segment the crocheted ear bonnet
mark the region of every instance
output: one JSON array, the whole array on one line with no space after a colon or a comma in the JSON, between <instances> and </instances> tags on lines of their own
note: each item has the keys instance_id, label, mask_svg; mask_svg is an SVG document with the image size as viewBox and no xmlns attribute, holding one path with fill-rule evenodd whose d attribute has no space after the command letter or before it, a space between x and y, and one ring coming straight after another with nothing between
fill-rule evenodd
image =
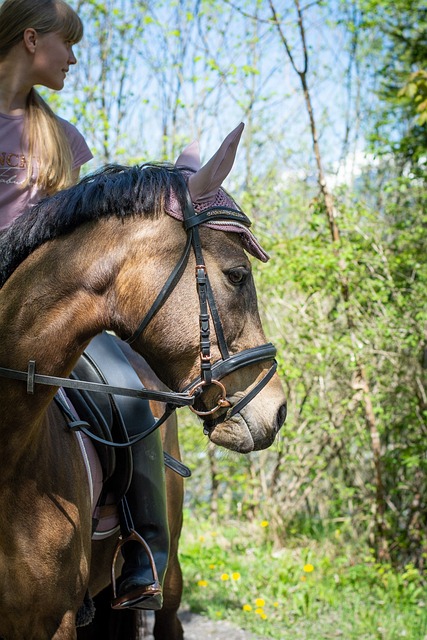
<instances>
[{"instance_id":1,"label":"crocheted ear bonnet","mask_svg":"<svg viewBox=\"0 0 427 640\"><path fill-rule=\"evenodd\" d=\"M222 189L221 184L232 168L240 138L245 125L241 122L225 139L218 150L205 165L201 166L199 147L197 140L185 148L176 161L175 166L182 169L185 176L193 205L196 213L201 213L212 208L223 213L244 213L231 197ZM250 230L245 225L233 220L219 220L204 223L207 227L223 231L238 233L246 250L253 256L264 262L268 261L269 257ZM179 220L183 220L183 214L175 195L171 193L167 214Z\"/></svg>"}]
</instances>

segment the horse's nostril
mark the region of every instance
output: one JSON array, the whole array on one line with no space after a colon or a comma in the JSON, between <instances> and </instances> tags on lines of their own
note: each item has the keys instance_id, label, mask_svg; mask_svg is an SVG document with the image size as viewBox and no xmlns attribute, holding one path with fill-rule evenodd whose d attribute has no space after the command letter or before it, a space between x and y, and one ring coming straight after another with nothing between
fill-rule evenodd
<instances>
[{"instance_id":1,"label":"horse's nostril","mask_svg":"<svg viewBox=\"0 0 427 640\"><path fill-rule=\"evenodd\" d=\"M286 419L287 413L287 406L285 402L284 404L282 404L277 414L277 433L281 427L284 423Z\"/></svg>"}]
</instances>

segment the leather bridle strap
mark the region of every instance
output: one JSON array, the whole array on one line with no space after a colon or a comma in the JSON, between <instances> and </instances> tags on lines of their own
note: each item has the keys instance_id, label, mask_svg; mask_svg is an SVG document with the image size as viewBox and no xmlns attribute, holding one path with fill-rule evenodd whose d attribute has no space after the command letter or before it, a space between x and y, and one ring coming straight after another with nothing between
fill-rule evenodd
<instances>
[{"instance_id":1,"label":"leather bridle strap","mask_svg":"<svg viewBox=\"0 0 427 640\"><path fill-rule=\"evenodd\" d=\"M203 358L205 358L205 354L203 350L203 345L210 359L209 321L208 306L211 313L220 352L223 359L227 359L229 354L221 322L208 276L206 267L202 251L199 231L198 227L193 227L189 233L192 235L193 250L196 258L196 278L199 297L200 313L201 339L202 371L202 379L209 382L203 375L203 371L208 377L208 367L203 368ZM202 330L203 328L208 344L203 344Z\"/></svg>"},{"instance_id":2,"label":"leather bridle strap","mask_svg":"<svg viewBox=\"0 0 427 640\"><path fill-rule=\"evenodd\" d=\"M225 407L231 407L225 417L230 418L243 409L266 385L270 381L277 369L277 364L274 359L276 355L276 348L270 343L246 350L236 354L230 355L228 349L213 292L209 280L203 255L199 231L199 225L211 221L229 220L233 218L246 226L250 226L250 221L243 213L235 212L231 215L229 211L224 215L224 210L219 210L214 206L197 215L187 190L186 204L184 211L184 226L188 235L192 237L192 244L196 262L196 277L200 309L200 347L201 373L200 377L186 388L193 393L200 393L203 387L214 384L221 388L221 394L216 407L208 411L198 411L191 407L194 412L202 416L209 415ZM274 360L273 364L260 381L243 397L234 405L230 406L230 402L226 399L226 391L224 385L219 381L226 375L244 366L266 361ZM209 315L208 307L210 311L222 360L211 364Z\"/></svg>"},{"instance_id":3,"label":"leather bridle strap","mask_svg":"<svg viewBox=\"0 0 427 640\"><path fill-rule=\"evenodd\" d=\"M34 393L35 384L63 387L100 393L105 393L160 401L175 406L191 406L194 402L194 397L186 392L179 393L142 389L135 389L115 386L102 383L98 383L53 376L49 376L35 373L35 361L30 360L28 371L19 371L0 367L0 377L5 377L10 379L21 380L27 383L27 393L32 394Z\"/></svg>"},{"instance_id":4,"label":"leather bridle strap","mask_svg":"<svg viewBox=\"0 0 427 640\"><path fill-rule=\"evenodd\" d=\"M231 354L227 360L219 360L212 365L212 370L213 376L217 379L221 379L227 375L243 367L253 364L275 359L277 353L276 349L272 343L268 343L247 349L235 354ZM184 391L189 389L195 384L194 380Z\"/></svg>"},{"instance_id":5,"label":"leather bridle strap","mask_svg":"<svg viewBox=\"0 0 427 640\"><path fill-rule=\"evenodd\" d=\"M140 324L131 337L124 341L131 345L143 332L147 326L163 305L181 277L187 264L192 243L191 234L188 234L187 241L180 259L168 278L155 300L150 309Z\"/></svg>"},{"instance_id":6,"label":"leather bridle strap","mask_svg":"<svg viewBox=\"0 0 427 640\"><path fill-rule=\"evenodd\" d=\"M226 415L226 419L230 418L241 411L267 384L271 379L275 373L277 369L277 363L275 360L274 363L270 368L264 377L244 396L235 404L230 408Z\"/></svg>"},{"instance_id":7,"label":"leather bridle strap","mask_svg":"<svg viewBox=\"0 0 427 640\"><path fill-rule=\"evenodd\" d=\"M233 220L250 227L250 221L245 214L236 210L231 210L226 207L219 209L212 207L200 213L196 214L188 189L186 195L186 205L184 209L184 218L183 222L185 230L192 236L192 244L196 262L196 272L199 265L204 268L206 280L206 297L212 317L217 339L219 349L224 360L229 357L229 353L217 307L211 285L208 276L202 250L199 229L200 225L208 222L225 220L229 222ZM199 300L201 294L199 289Z\"/></svg>"}]
</instances>

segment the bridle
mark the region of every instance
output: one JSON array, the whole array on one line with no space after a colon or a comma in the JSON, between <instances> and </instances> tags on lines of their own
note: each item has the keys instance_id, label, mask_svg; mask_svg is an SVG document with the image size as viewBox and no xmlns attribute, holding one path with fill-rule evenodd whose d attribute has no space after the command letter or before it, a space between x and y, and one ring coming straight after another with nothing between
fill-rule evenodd
<instances>
[{"instance_id":1,"label":"bridle","mask_svg":"<svg viewBox=\"0 0 427 640\"><path fill-rule=\"evenodd\" d=\"M0 377L21 380L27 382L27 393L33 394L36 384L76 389L157 400L166 403L165 413L149 428L126 443L113 443L93 436L91 432L86 430L79 421L75 422L75 428L79 428L89 436L109 446L123 447L131 445L150 434L167 419L177 407L187 406L199 416L211 415L223 409L228 409L225 419L231 418L242 410L266 385L273 376L277 368L275 347L271 342L233 354L229 353L213 292L209 280L206 266L203 255L199 231L199 225L213 221L228 222L236 222L249 228L251 223L248 217L241 211L227 207L211 207L200 213L196 213L187 187L185 184L185 202L183 224L187 234L187 240L181 256L156 298L150 309L135 331L125 342L133 344L142 334L150 322L164 304L184 273L192 248L196 261L195 273L200 309L199 313L200 327L200 375L195 379L181 392L167 392L116 387L106 384L45 375L36 373L36 363L30 360L27 371L21 371L0 367ZM227 391L221 380L226 376L243 367L270 360L274 362L261 380L250 389L247 394L232 405L227 398ZM195 410L193 404L211 384L219 388L219 395L216 406L206 411ZM209 311L211 315L221 356L220 360L212 364Z\"/></svg>"},{"instance_id":2,"label":"bridle","mask_svg":"<svg viewBox=\"0 0 427 640\"><path fill-rule=\"evenodd\" d=\"M134 333L125 341L131 344L136 341L165 302L179 281L186 267L192 248L194 253L196 262L195 272L199 303L200 347L200 375L183 390L195 398L201 395L207 386L216 385L220 391L216 406L206 411L200 411L190 405L190 409L199 416L211 415L225 408L229 409L225 418L230 418L242 410L266 385L273 376L277 368L277 364L275 360L276 350L271 342L233 354L229 353L213 291L209 280L200 238L199 227L204 223L217 221L226 222L236 222L248 228L252 225L248 217L241 211L227 207L209 207L200 213L196 213L189 191L185 184L185 200L183 225L187 235L187 240L180 258L148 312ZM240 368L273 359L273 364L260 381L243 397L233 405L226 399L227 391L221 379ZM221 356L220 360L212 364L209 310L211 315Z\"/></svg>"}]
</instances>

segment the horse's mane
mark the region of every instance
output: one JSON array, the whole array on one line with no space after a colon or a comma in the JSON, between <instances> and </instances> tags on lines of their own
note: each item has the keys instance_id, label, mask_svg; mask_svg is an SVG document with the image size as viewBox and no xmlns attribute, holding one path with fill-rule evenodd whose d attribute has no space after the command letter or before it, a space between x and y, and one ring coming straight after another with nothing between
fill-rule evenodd
<instances>
[{"instance_id":1,"label":"horse's mane","mask_svg":"<svg viewBox=\"0 0 427 640\"><path fill-rule=\"evenodd\" d=\"M8 228L0 234L0 288L17 267L24 260L36 249L47 241L70 232L85 222L113 216L123 218L127 216L144 215L158 216L168 205L172 190L182 207L185 202L185 184L181 172L172 165L149 163L133 167L109 165L97 172L82 179L78 184L45 199L25 212Z\"/></svg>"}]
</instances>

